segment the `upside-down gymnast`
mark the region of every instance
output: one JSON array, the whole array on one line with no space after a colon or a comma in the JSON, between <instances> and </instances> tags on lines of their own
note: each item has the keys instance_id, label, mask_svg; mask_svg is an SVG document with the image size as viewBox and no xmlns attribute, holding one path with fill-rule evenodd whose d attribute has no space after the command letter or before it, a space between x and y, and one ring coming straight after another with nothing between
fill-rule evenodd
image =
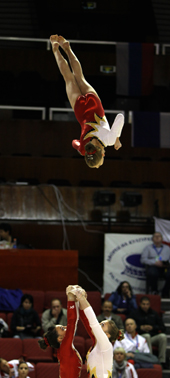
<instances>
[{"instance_id":1,"label":"upside-down gymnast","mask_svg":"<svg viewBox=\"0 0 170 378\"><path fill-rule=\"evenodd\" d=\"M78 308L75 302L75 296L67 290L67 326L57 325L54 327L50 327L48 331L44 334L42 339L38 340L39 345L42 349L46 349L49 345L50 346L57 349L57 356L60 366L60 378L79 378L81 373L82 364L82 360L78 352L73 345L73 341L76 329L78 318Z\"/></svg>"},{"instance_id":2,"label":"upside-down gymnast","mask_svg":"<svg viewBox=\"0 0 170 378\"><path fill-rule=\"evenodd\" d=\"M65 81L66 87L66 91L70 104L74 111L76 117L81 126L81 133L80 140L73 140L72 145L81 155L85 156L85 160L88 166L92 168L98 168L104 163L105 147L113 145L117 151L122 146L119 139L124 123L124 116L120 113L117 115L111 128L110 127L106 118L100 98L92 86L85 80L81 65L71 48L69 42L61 36L53 35L50 38L54 55L59 69ZM72 71L71 71L67 61L61 53L59 47L61 47L67 55Z\"/></svg>"},{"instance_id":3,"label":"upside-down gymnast","mask_svg":"<svg viewBox=\"0 0 170 378\"><path fill-rule=\"evenodd\" d=\"M80 317L88 333L92 340L92 348L88 352L86 357L87 359L87 371L89 375L89 378L112 378L113 353L113 348L112 344L116 339L121 341L124 337L123 332L116 327L114 321L110 320L106 320L99 323L93 310L86 298L87 297L86 293L82 288L77 285L69 286L71 287L71 292L75 294L80 306Z\"/></svg>"}]
</instances>

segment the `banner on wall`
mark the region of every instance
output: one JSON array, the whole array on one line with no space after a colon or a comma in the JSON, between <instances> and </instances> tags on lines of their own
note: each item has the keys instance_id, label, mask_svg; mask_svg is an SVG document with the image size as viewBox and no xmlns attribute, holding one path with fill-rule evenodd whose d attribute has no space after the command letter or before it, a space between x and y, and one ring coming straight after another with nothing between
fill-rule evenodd
<instances>
[{"instance_id":1,"label":"banner on wall","mask_svg":"<svg viewBox=\"0 0 170 378\"><path fill-rule=\"evenodd\" d=\"M142 250L148 245L152 243L152 235L124 234L105 234L104 249L104 264L103 285L103 289L104 293L110 293L116 290L119 285L122 281L128 281L132 287L134 294L141 293L145 294L146 290L145 273L145 267L140 262L140 258Z\"/></svg>"}]
</instances>

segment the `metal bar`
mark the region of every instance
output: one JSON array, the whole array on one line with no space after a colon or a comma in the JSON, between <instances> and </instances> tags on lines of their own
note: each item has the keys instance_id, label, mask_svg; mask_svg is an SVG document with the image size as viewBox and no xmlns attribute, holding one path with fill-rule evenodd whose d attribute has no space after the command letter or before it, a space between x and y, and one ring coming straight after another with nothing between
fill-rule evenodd
<instances>
[{"instance_id":1,"label":"metal bar","mask_svg":"<svg viewBox=\"0 0 170 378\"><path fill-rule=\"evenodd\" d=\"M49 120L53 120L53 112L73 112L73 109L71 108L49 108ZM108 114L112 114L123 113L121 114L125 115L125 111L121 110L105 110L105 113Z\"/></svg>"},{"instance_id":2,"label":"metal bar","mask_svg":"<svg viewBox=\"0 0 170 378\"><path fill-rule=\"evenodd\" d=\"M6 105L2 105L1 104L0 109L5 109L12 110L10 109L19 110L26 110L41 111L42 113L42 120L45 120L46 116L46 108L44 107L38 107L24 106L20 106Z\"/></svg>"},{"instance_id":3,"label":"metal bar","mask_svg":"<svg viewBox=\"0 0 170 378\"><path fill-rule=\"evenodd\" d=\"M47 45L47 50L50 50L51 46L50 40L49 39L39 38L35 38L17 37L1 37L0 35L0 40L8 41L16 41L21 42L19 41L35 42L46 43ZM69 40L71 43L80 44L84 44L109 45L115 45L118 43L115 41L103 41L85 40L71 40L73 39ZM155 51L156 55L158 55L160 50L160 45L156 43L154 45L156 50Z\"/></svg>"},{"instance_id":4,"label":"metal bar","mask_svg":"<svg viewBox=\"0 0 170 378\"><path fill-rule=\"evenodd\" d=\"M166 47L170 47L170 44L163 44L162 47L162 55L165 55L166 53Z\"/></svg>"}]
</instances>

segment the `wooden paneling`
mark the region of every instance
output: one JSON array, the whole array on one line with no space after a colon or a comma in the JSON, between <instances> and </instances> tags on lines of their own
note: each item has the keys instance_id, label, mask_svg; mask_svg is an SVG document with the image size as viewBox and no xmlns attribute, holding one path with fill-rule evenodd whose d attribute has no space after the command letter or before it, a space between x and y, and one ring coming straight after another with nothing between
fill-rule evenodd
<instances>
[{"instance_id":1,"label":"wooden paneling","mask_svg":"<svg viewBox=\"0 0 170 378\"><path fill-rule=\"evenodd\" d=\"M9 156L13 154L27 154L38 157L47 156L61 156L62 158L67 157L80 157L76 150L72 146L72 139L79 139L80 135L80 126L77 121L47 121L23 119L3 119L2 116L0 127L1 134L0 143L0 152L1 156ZM163 158L170 158L170 149L152 148L131 148L131 125L125 122L121 137L122 147L119 151L115 151L113 147L106 147L106 158L129 160L136 158L139 159L136 163L140 165L140 159L149 159L157 161ZM115 114L109 115L110 119L110 123L114 120Z\"/></svg>"},{"instance_id":2,"label":"wooden paneling","mask_svg":"<svg viewBox=\"0 0 170 378\"><path fill-rule=\"evenodd\" d=\"M17 250L0 250L0 260L1 282L1 287L12 289L20 288L25 289L50 290L65 290L66 286L70 284L71 282L78 283L78 274L77 270L78 266L78 251L50 250Z\"/></svg>"},{"instance_id":3,"label":"wooden paneling","mask_svg":"<svg viewBox=\"0 0 170 378\"><path fill-rule=\"evenodd\" d=\"M80 125L76 122L59 122L24 120L1 120L0 157L0 178L6 181L16 181L20 178L31 179L36 178L41 183L46 183L50 179L68 180L72 186L78 186L81 180L86 181L97 181L101 183L101 186L108 187L112 181L129 181L134 186L141 186L143 182L161 182L165 188L170 188L170 181L167 172L169 172L170 149L146 148L131 148L131 125L125 124L121 138L121 141L123 146L119 151L115 151L113 147L108 147L106 151L105 164L99 169L90 169L85 163L83 159L72 146L71 142L75 138L79 138L80 134Z\"/></svg>"},{"instance_id":4,"label":"wooden paneling","mask_svg":"<svg viewBox=\"0 0 170 378\"><path fill-rule=\"evenodd\" d=\"M63 219L70 221L91 221L95 220L95 211L100 211L102 215L107 217L108 213L108 206L95 206L93 200L94 193L99 190L106 190L115 193L115 203L110 208L110 215L115 218L120 211L129 210L130 214L132 217L136 216L146 218L150 218L154 215L155 205L155 201L159 201L159 209L160 217L165 218L170 217L170 204L169 206L170 189L163 189L119 188L111 188L77 187L62 187L58 188L50 185L33 186L13 185L6 186L0 185L0 201L1 205L0 210L0 215L1 219L32 221L61 221ZM137 207L123 208L120 201L122 193L127 191L140 193L143 199L142 204Z\"/></svg>"},{"instance_id":5,"label":"wooden paneling","mask_svg":"<svg viewBox=\"0 0 170 378\"><path fill-rule=\"evenodd\" d=\"M101 183L101 186L108 187L112 181L129 181L133 187L137 186L141 186L143 182L161 182L165 188L170 188L170 182L168 173L169 171L169 161L140 161L105 159L104 165L99 168L101 169L90 169L85 163L82 157L76 159L72 158L57 158L23 157L25 156L19 157L4 156L0 158L0 171L1 175L0 177L9 182L16 182L18 178L34 178L38 179L40 183L46 183L50 179L68 180L72 186L79 186L81 180L87 182L85 186L87 186L89 181L93 182L97 181Z\"/></svg>"}]
</instances>

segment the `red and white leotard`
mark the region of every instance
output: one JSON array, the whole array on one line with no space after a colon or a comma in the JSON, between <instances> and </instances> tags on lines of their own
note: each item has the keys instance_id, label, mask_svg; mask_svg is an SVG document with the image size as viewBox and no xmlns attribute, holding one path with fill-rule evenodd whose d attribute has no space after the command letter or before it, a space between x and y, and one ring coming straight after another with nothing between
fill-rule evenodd
<instances>
[{"instance_id":1,"label":"red and white leotard","mask_svg":"<svg viewBox=\"0 0 170 378\"><path fill-rule=\"evenodd\" d=\"M75 348L73 344L73 340L75 332L78 319L78 313L76 305L74 301L68 301L67 306L67 328L65 336L61 344L59 349L57 349L57 357L59 361L60 365L60 378L78 378L80 377L82 364L82 360L78 352Z\"/></svg>"},{"instance_id":2,"label":"red and white leotard","mask_svg":"<svg viewBox=\"0 0 170 378\"><path fill-rule=\"evenodd\" d=\"M73 148L77 149L81 155L85 155L85 146L92 138L96 138L102 143L104 147L114 145L117 137L120 137L124 122L124 116L120 113L117 115L111 128L110 127L105 115L103 107L101 102L99 98L93 93L88 93L84 96L82 95L78 97L75 104L74 111L76 117L81 126L81 133L80 140L73 140L72 143Z\"/></svg>"},{"instance_id":3,"label":"red and white leotard","mask_svg":"<svg viewBox=\"0 0 170 378\"><path fill-rule=\"evenodd\" d=\"M112 376L113 354L113 350L112 345L107 336L102 329L91 306L88 306L84 311L80 310L80 317L87 331L92 339L93 344L91 349L88 352L86 357L87 359L87 371L89 375L89 378L111 378Z\"/></svg>"}]
</instances>

